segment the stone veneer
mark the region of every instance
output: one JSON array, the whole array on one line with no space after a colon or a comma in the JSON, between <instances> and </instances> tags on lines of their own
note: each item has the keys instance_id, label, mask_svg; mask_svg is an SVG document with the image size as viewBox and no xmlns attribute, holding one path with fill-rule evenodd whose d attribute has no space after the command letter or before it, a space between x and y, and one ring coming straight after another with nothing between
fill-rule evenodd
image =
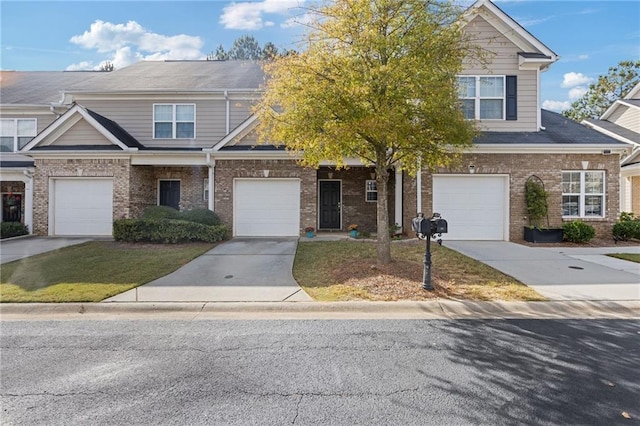
<instances>
[{"instance_id":1,"label":"stone veneer","mask_svg":"<svg viewBox=\"0 0 640 426\"><path fill-rule=\"evenodd\" d=\"M631 208L633 213L640 216L640 176L633 176L631 179Z\"/></svg>"},{"instance_id":2,"label":"stone veneer","mask_svg":"<svg viewBox=\"0 0 640 426\"><path fill-rule=\"evenodd\" d=\"M619 215L619 157L615 155L580 154L464 154L459 166L445 169L440 169L435 173L448 174L469 174L468 165L475 164L475 174L509 174L510 203L509 228L509 240L514 241L523 241L523 228L528 224L524 196L525 180L533 174L541 178L549 195L549 218L550 226L562 226L563 221L561 207L562 192L561 187L561 171L583 170L582 161L589 161L588 170L605 170L605 218L587 218L581 219L595 228L598 237L605 238L611 237L611 229ZM411 219L416 215L416 179L406 176L403 182L403 218L405 231L410 230ZM422 207L426 216L432 213L432 184L431 173L422 170Z\"/></svg>"}]
</instances>

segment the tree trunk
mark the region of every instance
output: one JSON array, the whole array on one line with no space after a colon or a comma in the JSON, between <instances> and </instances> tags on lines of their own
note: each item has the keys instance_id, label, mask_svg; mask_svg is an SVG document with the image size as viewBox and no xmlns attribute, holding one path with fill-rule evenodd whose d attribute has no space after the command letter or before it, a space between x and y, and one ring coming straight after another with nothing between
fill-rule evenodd
<instances>
[{"instance_id":1,"label":"tree trunk","mask_svg":"<svg viewBox=\"0 0 640 426\"><path fill-rule=\"evenodd\" d=\"M389 193L388 189L389 179L389 173L386 167L384 160L378 159L376 167L377 201L377 263L383 265L391 263L391 241L389 233L389 212L388 205Z\"/></svg>"}]
</instances>

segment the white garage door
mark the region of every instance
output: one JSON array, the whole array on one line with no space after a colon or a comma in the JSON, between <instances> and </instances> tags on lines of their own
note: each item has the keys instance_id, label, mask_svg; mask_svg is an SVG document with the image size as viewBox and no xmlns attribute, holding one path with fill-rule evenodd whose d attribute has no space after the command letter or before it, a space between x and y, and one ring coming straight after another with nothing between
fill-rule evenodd
<instances>
[{"instance_id":1,"label":"white garage door","mask_svg":"<svg viewBox=\"0 0 640 426\"><path fill-rule=\"evenodd\" d=\"M508 240L508 177L491 175L455 176L438 175L433 177L433 211L441 214L448 223L448 233L443 237L452 240Z\"/></svg>"},{"instance_id":2,"label":"white garage door","mask_svg":"<svg viewBox=\"0 0 640 426\"><path fill-rule=\"evenodd\" d=\"M234 183L234 236L298 236L300 232L300 183L298 179L236 179Z\"/></svg>"},{"instance_id":3,"label":"white garage door","mask_svg":"<svg viewBox=\"0 0 640 426\"><path fill-rule=\"evenodd\" d=\"M88 179L56 179L52 181L52 220L53 228L50 233L54 235L112 235L113 207L113 179Z\"/></svg>"}]
</instances>

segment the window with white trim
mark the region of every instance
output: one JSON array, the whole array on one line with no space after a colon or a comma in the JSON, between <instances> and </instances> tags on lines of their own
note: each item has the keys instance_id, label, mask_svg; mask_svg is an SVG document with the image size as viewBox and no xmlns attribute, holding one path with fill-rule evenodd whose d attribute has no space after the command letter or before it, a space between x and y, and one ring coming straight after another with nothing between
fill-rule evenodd
<instances>
[{"instance_id":1,"label":"window with white trim","mask_svg":"<svg viewBox=\"0 0 640 426\"><path fill-rule=\"evenodd\" d=\"M208 178L204 178L203 183L203 199L204 201L208 201L209 197L209 180Z\"/></svg>"},{"instance_id":2,"label":"window with white trim","mask_svg":"<svg viewBox=\"0 0 640 426\"><path fill-rule=\"evenodd\" d=\"M377 184L376 180L366 180L365 189L366 198L365 199L366 202L376 202L378 193L377 192Z\"/></svg>"},{"instance_id":3,"label":"window with white trim","mask_svg":"<svg viewBox=\"0 0 640 426\"><path fill-rule=\"evenodd\" d=\"M458 95L461 101L465 119L502 120L505 118L505 76L458 76Z\"/></svg>"},{"instance_id":4,"label":"window with white trim","mask_svg":"<svg viewBox=\"0 0 640 426\"><path fill-rule=\"evenodd\" d=\"M191 139L195 138L195 104L153 104L154 139Z\"/></svg>"},{"instance_id":5,"label":"window with white trim","mask_svg":"<svg viewBox=\"0 0 640 426\"><path fill-rule=\"evenodd\" d=\"M604 171L564 171L562 174L562 213L563 217L574 217L578 218L591 217L604 217L605 205L605 175Z\"/></svg>"},{"instance_id":6,"label":"window with white trim","mask_svg":"<svg viewBox=\"0 0 640 426\"><path fill-rule=\"evenodd\" d=\"M36 136L37 130L37 123L36 119L2 119L0 122L0 151L5 152L15 152L20 150L32 140Z\"/></svg>"}]
</instances>

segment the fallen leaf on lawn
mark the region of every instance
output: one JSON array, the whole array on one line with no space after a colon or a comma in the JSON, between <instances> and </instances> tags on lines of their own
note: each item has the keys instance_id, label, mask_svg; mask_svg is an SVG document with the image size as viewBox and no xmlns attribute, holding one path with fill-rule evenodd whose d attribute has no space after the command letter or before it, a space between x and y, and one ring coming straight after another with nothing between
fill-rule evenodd
<instances>
[{"instance_id":1,"label":"fallen leaf on lawn","mask_svg":"<svg viewBox=\"0 0 640 426\"><path fill-rule=\"evenodd\" d=\"M615 384L609 381L606 381L605 384L611 387L615 387Z\"/></svg>"},{"instance_id":2,"label":"fallen leaf on lawn","mask_svg":"<svg viewBox=\"0 0 640 426\"><path fill-rule=\"evenodd\" d=\"M629 419L632 417L626 412L622 412L622 416L627 419Z\"/></svg>"}]
</instances>

